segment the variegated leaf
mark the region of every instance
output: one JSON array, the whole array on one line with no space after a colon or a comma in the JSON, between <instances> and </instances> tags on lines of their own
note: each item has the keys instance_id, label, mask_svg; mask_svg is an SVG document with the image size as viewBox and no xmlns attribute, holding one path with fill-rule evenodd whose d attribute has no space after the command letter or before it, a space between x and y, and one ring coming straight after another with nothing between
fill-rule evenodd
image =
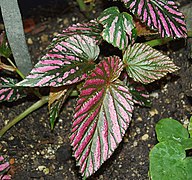
<instances>
[{"instance_id":1,"label":"variegated leaf","mask_svg":"<svg viewBox=\"0 0 192 180\"><path fill-rule=\"evenodd\" d=\"M126 69L129 76L130 77L134 79L134 81L140 82L144 84L147 84L159 79L167 74L175 71L179 69L178 68L169 57L154 49L148 45L140 43L136 43L132 46L128 46L128 48L125 52L123 59L126 65Z\"/></svg>"},{"instance_id":2,"label":"variegated leaf","mask_svg":"<svg viewBox=\"0 0 192 180\"><path fill-rule=\"evenodd\" d=\"M24 88L20 87L16 87L15 85L17 81L15 79L7 78L6 79L2 77L0 77L0 102L6 101L10 102L18 100L20 98L27 96L25 90L24 92Z\"/></svg>"},{"instance_id":3,"label":"variegated leaf","mask_svg":"<svg viewBox=\"0 0 192 180\"><path fill-rule=\"evenodd\" d=\"M48 48L49 49L53 49L58 43L66 40L66 38L68 38L75 35L85 35L94 39L96 43L96 44L100 44L102 40L101 31L102 33L102 27L97 21L93 20L89 21L91 22L85 23L81 23L83 24L78 23L68 27L67 29L64 29L62 33L57 35L53 40L51 44Z\"/></svg>"},{"instance_id":4,"label":"variegated leaf","mask_svg":"<svg viewBox=\"0 0 192 180\"><path fill-rule=\"evenodd\" d=\"M99 54L99 47L95 44L95 40L87 36L83 35L75 35L68 38L64 41L60 42L47 54L37 63L28 76L24 80L17 84L19 86L28 86L32 87L39 86L39 87L46 86L52 86L56 87L66 85L70 85L78 82L84 79L87 73L95 67L93 61L96 60Z\"/></svg>"},{"instance_id":5,"label":"variegated leaf","mask_svg":"<svg viewBox=\"0 0 192 180\"><path fill-rule=\"evenodd\" d=\"M51 87L49 97L48 106L50 118L51 129L55 128L54 127L55 122L58 117L59 114L63 104L71 91L74 88L70 87L59 87L55 88Z\"/></svg>"},{"instance_id":6,"label":"variegated leaf","mask_svg":"<svg viewBox=\"0 0 192 180\"><path fill-rule=\"evenodd\" d=\"M135 29L133 21L132 16L125 12L121 13L120 13L118 8L116 7L110 7L102 12L100 16L99 15L98 20L104 27L104 29L102 33L103 39L105 39L109 44L110 42L113 46L117 47L121 50L125 49L131 41L132 42L133 42L136 35Z\"/></svg>"},{"instance_id":7,"label":"variegated leaf","mask_svg":"<svg viewBox=\"0 0 192 180\"><path fill-rule=\"evenodd\" d=\"M143 106L150 107L151 103L149 94L143 85L144 84L142 84L138 82L133 81L132 79L127 76L127 74L124 74L124 78L123 82L126 84L129 89L130 93L132 94L133 102L140 105L141 106Z\"/></svg>"},{"instance_id":8,"label":"variegated leaf","mask_svg":"<svg viewBox=\"0 0 192 180\"><path fill-rule=\"evenodd\" d=\"M74 153L77 163L80 167L80 171L85 178L91 175L98 170L101 165L110 157L121 141L123 137L131 119L133 108L133 104L131 95L128 89L121 81L117 79L122 71L123 65L121 59L118 57L115 56L106 58L99 63L86 80L84 85L81 90L80 95L78 99L72 124L72 134L70 138Z\"/></svg>"},{"instance_id":9,"label":"variegated leaf","mask_svg":"<svg viewBox=\"0 0 192 180\"><path fill-rule=\"evenodd\" d=\"M151 29L158 30L162 38L163 37L172 37L176 38L187 37L187 32L186 25L183 14L179 11L174 1L172 0L120 0L125 3L126 7L130 9L133 14L137 15L142 22L145 22L147 26L151 28Z\"/></svg>"}]
</instances>

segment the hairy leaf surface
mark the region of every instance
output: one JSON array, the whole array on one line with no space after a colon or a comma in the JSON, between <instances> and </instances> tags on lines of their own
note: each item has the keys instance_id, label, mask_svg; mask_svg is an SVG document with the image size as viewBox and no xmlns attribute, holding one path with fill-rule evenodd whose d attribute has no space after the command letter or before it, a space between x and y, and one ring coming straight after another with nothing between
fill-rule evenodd
<instances>
[{"instance_id":1,"label":"hairy leaf surface","mask_svg":"<svg viewBox=\"0 0 192 180\"><path fill-rule=\"evenodd\" d=\"M138 16L141 21L146 23L146 25L152 29L157 30L158 30L162 38L163 37L179 37L177 38L183 37L187 37L187 32L186 25L183 14L179 11L174 1L172 0L120 0L125 3L126 7L130 9L132 13Z\"/></svg>"},{"instance_id":2,"label":"hairy leaf surface","mask_svg":"<svg viewBox=\"0 0 192 180\"><path fill-rule=\"evenodd\" d=\"M95 40L87 36L83 35L75 35L68 38L64 41L60 42L47 54L38 62L32 70L30 74L24 80L17 85L20 86L29 86L33 87L38 86L40 87L45 86L52 86L56 87L64 85L68 85L76 83L80 81L85 78L87 73L95 67L93 61L96 60L99 54L99 47L95 44Z\"/></svg>"},{"instance_id":3,"label":"hairy leaf surface","mask_svg":"<svg viewBox=\"0 0 192 180\"><path fill-rule=\"evenodd\" d=\"M102 33L102 27L97 21L93 20L89 21L91 22L85 23L81 23L83 24L78 23L68 27L67 29L63 30L63 32L62 33L57 35L53 40L51 44L48 48L51 49L53 49L58 42L61 42L70 37L76 35L85 35L89 37L94 39L96 43L96 44L100 44L100 43L102 40L101 31Z\"/></svg>"},{"instance_id":4,"label":"hairy leaf surface","mask_svg":"<svg viewBox=\"0 0 192 180\"><path fill-rule=\"evenodd\" d=\"M98 18L98 20L104 27L104 29L102 33L103 38L109 43L110 43L114 46L117 47L122 50L123 49L125 49L128 45L128 44L134 40L135 34L135 29L133 21L132 16L125 12L121 13L120 13L118 8L116 7L112 7L105 10L101 14Z\"/></svg>"},{"instance_id":5,"label":"hairy leaf surface","mask_svg":"<svg viewBox=\"0 0 192 180\"><path fill-rule=\"evenodd\" d=\"M2 77L0 77L0 102L6 101L10 102L18 100L18 99L26 96L26 94L24 90L24 88L20 87L16 87L15 85L17 81L15 79L7 78L6 79Z\"/></svg>"},{"instance_id":6,"label":"hairy leaf surface","mask_svg":"<svg viewBox=\"0 0 192 180\"><path fill-rule=\"evenodd\" d=\"M132 46L128 46L128 48L125 52L123 58L126 65L126 69L129 76L134 79L134 81L140 82L144 84L150 83L164 76L168 73L174 72L174 71L178 70L178 68L169 57L154 49L148 45L140 43L136 43Z\"/></svg>"},{"instance_id":7,"label":"hairy leaf surface","mask_svg":"<svg viewBox=\"0 0 192 180\"><path fill-rule=\"evenodd\" d=\"M121 59L118 57L115 56L106 58L99 63L88 78L86 80L84 85L81 90L80 95L78 99L73 121L72 126L71 144L73 147L74 155L79 166L83 177L87 177L91 175L98 170L101 165L109 158L116 148L121 141L128 126L131 119L133 108L133 104L131 95L127 87L119 80L117 80L122 70L123 66Z\"/></svg>"}]
</instances>

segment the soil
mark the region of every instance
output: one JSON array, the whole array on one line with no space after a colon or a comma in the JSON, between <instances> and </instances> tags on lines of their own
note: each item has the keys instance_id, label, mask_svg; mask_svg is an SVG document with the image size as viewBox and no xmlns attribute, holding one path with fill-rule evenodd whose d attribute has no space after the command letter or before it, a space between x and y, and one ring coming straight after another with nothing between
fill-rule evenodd
<instances>
[{"instance_id":1,"label":"soil","mask_svg":"<svg viewBox=\"0 0 192 180\"><path fill-rule=\"evenodd\" d=\"M191 91L192 85L192 69L190 55L190 49L186 41L178 40L170 43L162 47L158 47L160 51L170 56L174 61L176 65L180 67L180 70L159 81L146 86L150 93L152 104L151 108L145 108L138 106L135 107L134 114L129 129L128 129L122 142L111 157L101 168L97 173L88 179L93 180L148 180L149 158L149 151L157 142L155 132L155 125L160 119L170 117L181 121L186 128L192 111L192 95ZM6 157L12 161L11 169L12 179L17 180L76 180L81 179L81 175L79 174L73 157L69 140L71 121L76 100L75 98L71 98L65 103L53 133L50 129L47 107L45 106L29 115L6 133L0 141L0 152ZM33 24L25 27L27 41L34 65L37 62L38 58L45 54L46 49L54 35L60 32L69 25L74 23L87 21L84 15L80 12L78 7L74 4L69 3L62 6L53 6L49 3L49 7L39 7L31 10L31 14L24 18ZM4 103L0 105L0 125L1 127L10 120L11 120L36 101L35 97L29 97L14 103ZM96 5L90 15L91 18L97 17L100 11L111 4L105 4L101 1L96 1ZM177 2L183 5L190 1L181 0Z\"/></svg>"}]
</instances>

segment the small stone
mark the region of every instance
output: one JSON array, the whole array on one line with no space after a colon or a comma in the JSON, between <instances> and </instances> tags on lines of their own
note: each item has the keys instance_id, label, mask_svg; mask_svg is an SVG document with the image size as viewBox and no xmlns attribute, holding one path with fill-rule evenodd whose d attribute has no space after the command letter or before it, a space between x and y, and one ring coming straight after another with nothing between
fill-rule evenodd
<instances>
[{"instance_id":1,"label":"small stone","mask_svg":"<svg viewBox=\"0 0 192 180\"><path fill-rule=\"evenodd\" d=\"M66 18L63 20L63 24L67 26L69 25L69 20L70 19Z\"/></svg>"},{"instance_id":2,"label":"small stone","mask_svg":"<svg viewBox=\"0 0 192 180\"><path fill-rule=\"evenodd\" d=\"M136 130L137 134L140 134L141 131L140 128L137 127Z\"/></svg>"},{"instance_id":3,"label":"small stone","mask_svg":"<svg viewBox=\"0 0 192 180\"><path fill-rule=\"evenodd\" d=\"M133 145L135 148L138 144L138 142L136 141L135 142L134 140Z\"/></svg>"},{"instance_id":4,"label":"small stone","mask_svg":"<svg viewBox=\"0 0 192 180\"><path fill-rule=\"evenodd\" d=\"M165 103L169 104L170 102L170 100L169 99L165 99Z\"/></svg>"},{"instance_id":5,"label":"small stone","mask_svg":"<svg viewBox=\"0 0 192 180\"><path fill-rule=\"evenodd\" d=\"M45 34L41 36L41 41L43 42L47 42L48 40L48 35L45 35Z\"/></svg>"},{"instance_id":6,"label":"small stone","mask_svg":"<svg viewBox=\"0 0 192 180\"><path fill-rule=\"evenodd\" d=\"M123 141L126 143L128 142L128 138L124 137Z\"/></svg>"},{"instance_id":7,"label":"small stone","mask_svg":"<svg viewBox=\"0 0 192 180\"><path fill-rule=\"evenodd\" d=\"M6 120L4 122L6 126L9 122L9 120Z\"/></svg>"},{"instance_id":8,"label":"small stone","mask_svg":"<svg viewBox=\"0 0 192 180\"><path fill-rule=\"evenodd\" d=\"M30 38L28 38L27 41L28 44L31 45L33 44L33 40Z\"/></svg>"},{"instance_id":9,"label":"small stone","mask_svg":"<svg viewBox=\"0 0 192 180\"><path fill-rule=\"evenodd\" d=\"M14 136L12 136L7 139L10 141L14 140Z\"/></svg>"},{"instance_id":10,"label":"small stone","mask_svg":"<svg viewBox=\"0 0 192 180\"><path fill-rule=\"evenodd\" d=\"M37 170L42 171L47 168L46 167L46 166L41 165L37 167Z\"/></svg>"},{"instance_id":11,"label":"small stone","mask_svg":"<svg viewBox=\"0 0 192 180\"><path fill-rule=\"evenodd\" d=\"M54 32L53 35L56 36L58 35L58 32Z\"/></svg>"},{"instance_id":12,"label":"small stone","mask_svg":"<svg viewBox=\"0 0 192 180\"><path fill-rule=\"evenodd\" d=\"M157 109L153 109L149 111L150 116L153 117L153 116L158 114L158 113Z\"/></svg>"},{"instance_id":13,"label":"small stone","mask_svg":"<svg viewBox=\"0 0 192 180\"><path fill-rule=\"evenodd\" d=\"M149 136L148 134L145 134L140 138L144 141L148 140Z\"/></svg>"},{"instance_id":14,"label":"small stone","mask_svg":"<svg viewBox=\"0 0 192 180\"><path fill-rule=\"evenodd\" d=\"M100 180L104 179L103 175L100 175L99 178Z\"/></svg>"},{"instance_id":15,"label":"small stone","mask_svg":"<svg viewBox=\"0 0 192 180\"><path fill-rule=\"evenodd\" d=\"M76 20L76 18L74 17L72 17L72 21L75 22Z\"/></svg>"},{"instance_id":16,"label":"small stone","mask_svg":"<svg viewBox=\"0 0 192 180\"><path fill-rule=\"evenodd\" d=\"M139 116L137 119L138 121L142 121L142 117Z\"/></svg>"},{"instance_id":17,"label":"small stone","mask_svg":"<svg viewBox=\"0 0 192 180\"><path fill-rule=\"evenodd\" d=\"M150 94L150 97L158 99L159 95L157 92L154 92Z\"/></svg>"}]
</instances>

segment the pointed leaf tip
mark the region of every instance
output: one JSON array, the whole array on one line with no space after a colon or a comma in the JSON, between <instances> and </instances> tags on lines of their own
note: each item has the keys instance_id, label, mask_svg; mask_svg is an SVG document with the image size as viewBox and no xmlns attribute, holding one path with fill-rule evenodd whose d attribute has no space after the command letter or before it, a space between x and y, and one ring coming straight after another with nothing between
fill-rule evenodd
<instances>
[{"instance_id":1,"label":"pointed leaf tip","mask_svg":"<svg viewBox=\"0 0 192 180\"><path fill-rule=\"evenodd\" d=\"M126 65L126 69L129 76L130 77L134 79L134 81L140 82L144 84L147 84L159 79L163 77L168 73L174 72L175 71L179 69L168 56L164 55L160 52L155 49L154 49L148 45L140 43L136 43L132 46L128 46L127 50L126 50L124 55L123 58Z\"/></svg>"},{"instance_id":2,"label":"pointed leaf tip","mask_svg":"<svg viewBox=\"0 0 192 180\"><path fill-rule=\"evenodd\" d=\"M15 85L17 81L16 79L6 78L6 79L2 77L0 77L0 102L6 101L10 102L15 101L19 99L27 96L27 94L24 89L23 87L19 87L15 86Z\"/></svg>"},{"instance_id":3,"label":"pointed leaf tip","mask_svg":"<svg viewBox=\"0 0 192 180\"><path fill-rule=\"evenodd\" d=\"M84 79L87 73L94 68L94 63L90 63L95 60L96 60L98 56L100 51L99 46L95 44L95 40L87 36L83 35L74 35L69 37L63 41L55 45L53 49L49 51L49 53L44 56L35 66L30 73L24 80L17 84L19 86L41 87L48 86L59 87L57 86L70 85L76 83Z\"/></svg>"},{"instance_id":4,"label":"pointed leaf tip","mask_svg":"<svg viewBox=\"0 0 192 180\"><path fill-rule=\"evenodd\" d=\"M105 9L103 13L98 17L98 21L103 25L104 29L102 33L102 37L109 43L110 43L114 46L120 48L118 49L122 50L126 48L128 44L133 42L136 35L135 29L133 21L132 16L125 12L121 13L120 13L118 8L116 7L110 7L112 8Z\"/></svg>"},{"instance_id":5,"label":"pointed leaf tip","mask_svg":"<svg viewBox=\"0 0 192 180\"><path fill-rule=\"evenodd\" d=\"M86 80L79 97L77 103L74 115L74 119L72 123L72 133L70 138L74 153L77 163L80 167L80 171L83 177L87 177L91 175L100 168L101 165L110 157L121 141L123 137L131 119L133 108L133 103L131 95L127 87L123 85L123 83L117 79L122 71L123 65L121 59L115 56L106 58L99 63Z\"/></svg>"}]
</instances>

